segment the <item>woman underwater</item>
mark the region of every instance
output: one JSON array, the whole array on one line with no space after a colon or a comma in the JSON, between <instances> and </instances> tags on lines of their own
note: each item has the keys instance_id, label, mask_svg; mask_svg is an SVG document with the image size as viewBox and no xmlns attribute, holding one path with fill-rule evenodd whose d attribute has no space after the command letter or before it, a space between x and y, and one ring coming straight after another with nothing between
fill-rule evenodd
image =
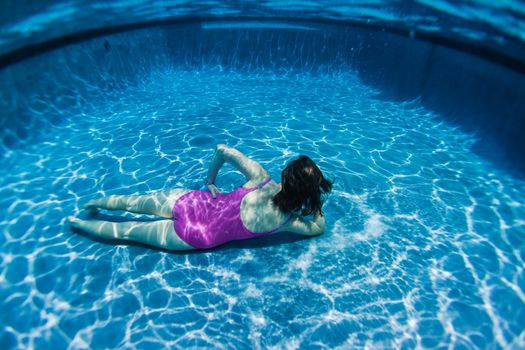
<instances>
[{"instance_id":1,"label":"woman underwater","mask_svg":"<svg viewBox=\"0 0 525 350\"><path fill-rule=\"evenodd\" d=\"M134 213L156 215L167 219L148 222L133 221L123 222L114 222L99 220L83 220L73 217L68 217L71 226L103 238L130 240L170 250L181 250L204 249L215 247L229 241L246 239L283 231L312 236L323 234L325 221L323 216L321 195L331 191L332 183L324 177L320 170L312 160L304 155L289 163L282 173L280 185L271 179L268 173L260 164L233 148L220 144L216 148L208 174L207 182L209 191L181 189L174 189L145 195L131 196L114 195L89 201L85 206L86 209L124 210ZM220 168L225 162L230 163L245 176L248 181L242 186L232 192L224 194L220 193L214 183ZM313 220L306 220L304 216L313 215Z\"/></svg>"}]
</instances>

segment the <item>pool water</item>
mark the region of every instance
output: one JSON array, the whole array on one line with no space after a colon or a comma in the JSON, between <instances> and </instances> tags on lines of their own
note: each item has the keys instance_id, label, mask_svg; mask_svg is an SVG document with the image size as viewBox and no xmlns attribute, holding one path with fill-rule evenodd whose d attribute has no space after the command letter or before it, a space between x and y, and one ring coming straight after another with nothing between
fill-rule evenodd
<instances>
[{"instance_id":1,"label":"pool water","mask_svg":"<svg viewBox=\"0 0 525 350\"><path fill-rule=\"evenodd\" d=\"M63 122L50 128L40 140L7 152L1 161L0 192L1 219L0 252L0 348L148 348L163 349L197 347L230 348L458 348L525 348L525 297L525 205L524 182L471 152L477 135L468 134L420 105L419 101L390 102L377 96L379 92L363 84L354 72L331 74L244 72L220 69L184 70L159 66L142 78L99 99L80 100L74 110L61 110ZM216 249L190 253L172 253L138 245L95 240L70 230L64 219L71 214L86 216L80 208L88 200L101 195L142 193L176 187L202 188L216 143L232 145L261 163L276 180L288 161L301 153L311 156L335 185L325 205L326 234L311 238L282 234L227 244ZM230 191L244 181L228 164L219 174L218 187Z\"/></svg>"}]
</instances>

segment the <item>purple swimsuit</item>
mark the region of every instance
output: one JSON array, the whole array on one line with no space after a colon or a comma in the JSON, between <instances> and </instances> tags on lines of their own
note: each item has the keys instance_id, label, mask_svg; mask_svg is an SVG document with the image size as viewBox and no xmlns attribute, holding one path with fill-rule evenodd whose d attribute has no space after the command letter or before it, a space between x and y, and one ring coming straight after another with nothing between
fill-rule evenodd
<instances>
[{"instance_id":1,"label":"purple swimsuit","mask_svg":"<svg viewBox=\"0 0 525 350\"><path fill-rule=\"evenodd\" d=\"M207 191L200 190L192 191L180 197L174 205L172 212L174 220L174 228L177 235L185 242L195 248L203 249L214 247L229 241L246 239L273 233L283 227L292 219L292 215L283 223L273 230L261 232L253 232L248 229L242 221L240 207L243 199L248 193L261 188L272 180L270 179L254 188L246 188L240 187L230 193L222 194L217 194L216 198L212 198L211 193Z\"/></svg>"}]
</instances>

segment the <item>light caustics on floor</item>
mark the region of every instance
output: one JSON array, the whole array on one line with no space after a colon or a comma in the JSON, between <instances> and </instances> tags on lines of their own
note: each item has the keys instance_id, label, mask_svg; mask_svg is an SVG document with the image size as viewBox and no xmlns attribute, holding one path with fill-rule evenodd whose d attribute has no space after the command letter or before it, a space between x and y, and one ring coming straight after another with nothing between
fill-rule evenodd
<instances>
[{"instance_id":1,"label":"light caustics on floor","mask_svg":"<svg viewBox=\"0 0 525 350\"><path fill-rule=\"evenodd\" d=\"M525 220L523 183L470 152L476 136L466 134L420 106L418 101L395 103L376 99L376 92L361 83L353 74L326 75L181 71L168 69L154 72L139 84L115 92L104 100L79 101L81 114L70 115L63 109L64 122L46 132L39 141L8 152L2 161L0 184L1 226L4 233L0 238L0 286L2 343L26 347L52 343L60 347L145 347L166 348L196 346L264 348L292 348L315 344L329 348L352 346L426 348L453 345L502 348L525 347L525 304L523 267ZM208 162L216 143L231 144L262 163L276 179L287 161L300 153L309 154L336 183L326 204L327 230L323 236L305 240L271 237L196 254L172 254L139 246L113 245L70 232L64 217L75 213L91 197L118 193L131 194L174 187L202 188ZM242 183L242 178L227 166L217 184L227 191Z\"/></svg>"}]
</instances>

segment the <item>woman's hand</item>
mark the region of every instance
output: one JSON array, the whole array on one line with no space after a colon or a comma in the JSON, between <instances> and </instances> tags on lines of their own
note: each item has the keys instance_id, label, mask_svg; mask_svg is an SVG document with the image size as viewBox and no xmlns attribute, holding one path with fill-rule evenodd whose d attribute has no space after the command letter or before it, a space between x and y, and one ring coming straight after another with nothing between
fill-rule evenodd
<instances>
[{"instance_id":1,"label":"woman's hand","mask_svg":"<svg viewBox=\"0 0 525 350\"><path fill-rule=\"evenodd\" d=\"M208 184L208 188L212 196L212 198L216 198L217 193L220 193L219 189L217 188L215 184Z\"/></svg>"}]
</instances>

